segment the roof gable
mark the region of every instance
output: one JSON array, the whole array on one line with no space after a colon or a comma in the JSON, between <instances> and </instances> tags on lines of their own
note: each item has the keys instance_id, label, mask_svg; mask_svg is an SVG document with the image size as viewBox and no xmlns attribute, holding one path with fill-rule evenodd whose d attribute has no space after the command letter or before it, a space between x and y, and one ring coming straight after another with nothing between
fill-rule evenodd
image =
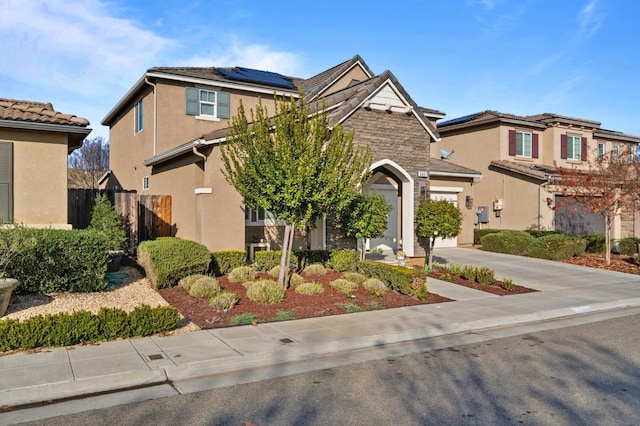
<instances>
[{"instance_id":1,"label":"roof gable","mask_svg":"<svg viewBox=\"0 0 640 426\"><path fill-rule=\"evenodd\" d=\"M373 77L374 74L365 62L359 55L356 55L349 60L335 66L318 74L303 81L302 85L306 96L311 99L318 98L332 87L346 75L355 69L359 70L369 78Z\"/></svg>"}]
</instances>

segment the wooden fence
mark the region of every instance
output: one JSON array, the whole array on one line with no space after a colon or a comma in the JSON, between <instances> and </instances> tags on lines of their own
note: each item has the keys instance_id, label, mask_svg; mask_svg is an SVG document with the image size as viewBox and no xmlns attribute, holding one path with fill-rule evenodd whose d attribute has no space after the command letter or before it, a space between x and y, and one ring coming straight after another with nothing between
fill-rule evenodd
<instances>
[{"instance_id":1,"label":"wooden fence","mask_svg":"<svg viewBox=\"0 0 640 426\"><path fill-rule=\"evenodd\" d=\"M106 190L76 189L69 189L68 198L68 223L72 224L74 229L84 229L90 225L91 212L96 194L105 193L115 206L116 210L122 217L129 241L129 251L134 251L139 242L172 235L172 200L170 195L141 195L133 192Z\"/></svg>"}]
</instances>

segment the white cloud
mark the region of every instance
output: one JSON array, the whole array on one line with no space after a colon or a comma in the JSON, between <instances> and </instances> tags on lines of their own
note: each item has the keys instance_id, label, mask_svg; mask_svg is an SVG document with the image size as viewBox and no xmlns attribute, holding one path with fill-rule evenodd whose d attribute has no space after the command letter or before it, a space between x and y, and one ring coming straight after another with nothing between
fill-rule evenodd
<instances>
[{"instance_id":1,"label":"white cloud","mask_svg":"<svg viewBox=\"0 0 640 426\"><path fill-rule=\"evenodd\" d=\"M113 10L114 6L95 0L52 0L44 1L2 0L0 4L3 12L0 16L0 42L4 53L0 59L0 74L22 84L46 86L73 93L96 96L107 94L136 78L140 73L140 69L146 67L160 52L172 46L174 42L142 28L137 22L117 17L107 10L107 5Z\"/></svg>"},{"instance_id":2,"label":"white cloud","mask_svg":"<svg viewBox=\"0 0 640 426\"><path fill-rule=\"evenodd\" d=\"M603 19L603 15L599 12L598 3L599 0L592 0L580 10L578 18L580 25L580 33L587 38L593 35L601 27Z\"/></svg>"},{"instance_id":3,"label":"white cloud","mask_svg":"<svg viewBox=\"0 0 640 426\"><path fill-rule=\"evenodd\" d=\"M216 66L220 67L231 66L240 66L268 71L277 72L285 75L298 76L303 76L301 66L302 62L299 55L289 52L273 50L271 47L259 44L242 44L235 36L231 36L230 42L220 47L214 48L205 56L197 55L185 60L181 65L186 66Z\"/></svg>"},{"instance_id":4,"label":"white cloud","mask_svg":"<svg viewBox=\"0 0 640 426\"><path fill-rule=\"evenodd\" d=\"M491 10L504 1L502 0L468 0L468 4L469 4L473 5L478 4L489 10Z\"/></svg>"}]
</instances>

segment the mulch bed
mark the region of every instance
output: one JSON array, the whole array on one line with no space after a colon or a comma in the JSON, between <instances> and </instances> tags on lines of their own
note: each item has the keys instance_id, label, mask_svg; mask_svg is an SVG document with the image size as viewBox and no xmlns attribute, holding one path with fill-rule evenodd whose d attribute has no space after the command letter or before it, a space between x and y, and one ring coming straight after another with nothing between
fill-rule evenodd
<instances>
[{"instance_id":1,"label":"mulch bed","mask_svg":"<svg viewBox=\"0 0 640 426\"><path fill-rule=\"evenodd\" d=\"M389 290L382 297L377 297L360 287L352 293L355 298L349 299L341 292L336 290L329 286L329 282L340 277L341 273L330 271L326 275L319 277L304 277L311 281L321 282L325 290L323 294L315 296L301 295L296 293L292 286L287 290L285 301L272 305L266 305L254 302L246 298L246 290L241 284L229 282L226 276L218 277L218 281L224 290L237 292L240 298L240 303L226 313L218 312L210 306L207 300L192 297L182 288L177 286L172 288L159 290L160 294L183 315L201 328L212 328L229 326L231 318L237 315L245 313L252 313L262 322L276 321L277 311L290 311L296 319L334 315L346 313L346 309L338 304L354 304L367 311L417 305L447 302L452 300L430 292L428 300L424 301ZM262 274L261 278L269 278L267 274Z\"/></svg>"},{"instance_id":2,"label":"mulch bed","mask_svg":"<svg viewBox=\"0 0 640 426\"><path fill-rule=\"evenodd\" d=\"M502 281L497 280L492 283L487 285L468 280L457 275L449 273L444 269L435 265L428 276L430 277L444 281L441 276L446 275L451 277L451 283L486 292L501 296L536 292L539 290L532 289L514 284L514 289L511 291L501 288Z\"/></svg>"},{"instance_id":3,"label":"mulch bed","mask_svg":"<svg viewBox=\"0 0 640 426\"><path fill-rule=\"evenodd\" d=\"M611 254L611 264L607 265L604 258L604 254L598 254L586 253L583 255L562 260L562 262L567 263L591 267L601 269L614 271L633 274L640 274L640 266L633 257L622 255Z\"/></svg>"}]
</instances>

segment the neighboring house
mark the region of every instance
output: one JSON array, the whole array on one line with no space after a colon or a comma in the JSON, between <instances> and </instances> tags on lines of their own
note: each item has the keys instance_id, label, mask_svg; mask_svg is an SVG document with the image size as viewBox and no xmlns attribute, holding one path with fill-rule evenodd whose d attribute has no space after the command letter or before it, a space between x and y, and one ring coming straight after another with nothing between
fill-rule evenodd
<instances>
[{"instance_id":1,"label":"neighboring house","mask_svg":"<svg viewBox=\"0 0 640 426\"><path fill-rule=\"evenodd\" d=\"M244 207L242 198L223 177L219 146L225 143L231 116L235 114L241 101L247 111L257 105L259 98L271 113L274 109L274 94L298 99L301 92L306 101L323 99L331 121L355 132L355 142L373 148L372 179L363 191L380 191L395 202L385 239L375 241L369 246L392 250L402 249L410 256L424 255L417 243L414 230L415 210L420 199L428 197L430 143L439 140L434 123L445 114L419 107L389 70L376 76L358 55L308 79L294 78L271 72L241 68L150 68L103 119L102 123L110 127L111 174L124 190L172 195L175 235L203 243L213 250L262 248L266 245L273 249L280 247L283 226L268 212L252 210ZM317 248L355 247L355 240L345 239L332 219L321 220L307 235L296 235L295 248Z\"/></svg>"},{"instance_id":2,"label":"neighboring house","mask_svg":"<svg viewBox=\"0 0 640 426\"><path fill-rule=\"evenodd\" d=\"M87 127L89 123L86 119L55 111L50 103L5 99L0 99L0 222L11 222L40 227L69 228L67 210L67 155L81 146L83 141L92 130Z\"/></svg>"},{"instance_id":3,"label":"neighboring house","mask_svg":"<svg viewBox=\"0 0 640 426\"><path fill-rule=\"evenodd\" d=\"M547 113L530 116L519 116L492 111L485 111L438 123L438 130L442 138L437 146L447 152L454 151L453 158L457 164L482 171L483 181L474 186L475 226L479 228L565 230L580 234L604 231L604 223L599 215L583 211L564 198L553 184L556 167L574 167L584 169L588 167L587 161L595 156L616 155L630 148L636 154L640 137L625 134L600 128L600 122ZM640 235L640 224L636 215L621 215L614 223L614 238ZM439 150L432 150L432 157L438 156Z\"/></svg>"},{"instance_id":4,"label":"neighboring house","mask_svg":"<svg viewBox=\"0 0 640 426\"><path fill-rule=\"evenodd\" d=\"M108 172L107 170L98 170L82 169L68 168L68 189L99 189L101 180L103 179Z\"/></svg>"}]
</instances>

